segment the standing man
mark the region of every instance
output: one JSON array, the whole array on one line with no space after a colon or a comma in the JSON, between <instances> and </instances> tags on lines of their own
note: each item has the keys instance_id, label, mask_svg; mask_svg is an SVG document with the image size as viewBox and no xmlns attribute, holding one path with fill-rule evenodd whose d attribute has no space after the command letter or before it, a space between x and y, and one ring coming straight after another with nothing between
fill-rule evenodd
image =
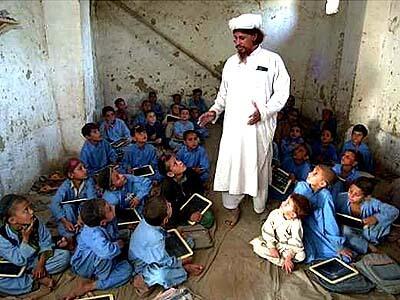
<instances>
[{"instance_id":1,"label":"standing man","mask_svg":"<svg viewBox=\"0 0 400 300\"><path fill-rule=\"evenodd\" d=\"M276 125L276 116L288 99L290 87L290 79L284 64L279 55L260 47L265 34L261 31L262 20L261 15L251 14L244 14L229 21L229 26L233 33L234 41L237 53L229 58L225 64L222 75L222 80L218 94L214 104L207 112L200 116L200 125L203 126L210 122L215 123L220 114L225 110L225 115L213 190L222 192L222 199L224 207L230 211L230 218L224 222L229 226L235 226L241 213L239 205L245 194L252 196L255 213L261 213L265 210L268 185L270 181L271 175L272 142Z\"/></svg>"}]
</instances>

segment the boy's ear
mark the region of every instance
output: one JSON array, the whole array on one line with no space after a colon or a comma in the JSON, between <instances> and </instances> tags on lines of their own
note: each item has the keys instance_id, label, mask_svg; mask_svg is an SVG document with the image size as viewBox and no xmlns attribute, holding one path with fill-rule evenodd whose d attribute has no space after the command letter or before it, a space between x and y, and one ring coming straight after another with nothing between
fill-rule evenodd
<instances>
[{"instance_id":1,"label":"boy's ear","mask_svg":"<svg viewBox=\"0 0 400 300\"><path fill-rule=\"evenodd\" d=\"M106 226L107 225L107 221L108 220L104 219L100 221L100 226Z\"/></svg>"},{"instance_id":2,"label":"boy's ear","mask_svg":"<svg viewBox=\"0 0 400 300\"><path fill-rule=\"evenodd\" d=\"M9 217L7 221L8 221L8 223L12 225L16 224L16 221L14 216L10 216L12 217Z\"/></svg>"},{"instance_id":3,"label":"boy's ear","mask_svg":"<svg viewBox=\"0 0 400 300\"><path fill-rule=\"evenodd\" d=\"M173 178L175 175L173 172L169 171L167 172L167 176Z\"/></svg>"},{"instance_id":4,"label":"boy's ear","mask_svg":"<svg viewBox=\"0 0 400 300\"><path fill-rule=\"evenodd\" d=\"M327 187L328 184L326 180L322 180L319 184L319 185L321 189Z\"/></svg>"}]
</instances>

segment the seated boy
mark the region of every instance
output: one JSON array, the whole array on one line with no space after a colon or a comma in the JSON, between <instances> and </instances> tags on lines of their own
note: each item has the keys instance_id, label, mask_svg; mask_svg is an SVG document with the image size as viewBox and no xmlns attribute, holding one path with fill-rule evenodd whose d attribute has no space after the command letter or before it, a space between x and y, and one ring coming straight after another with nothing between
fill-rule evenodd
<instances>
[{"instance_id":1,"label":"seated boy","mask_svg":"<svg viewBox=\"0 0 400 300\"><path fill-rule=\"evenodd\" d=\"M190 120L189 122L190 115L190 111L186 108L182 108L180 111L180 116L181 120L175 122L174 124L173 135L171 140L169 144L172 149L177 150L183 145L179 142L182 141L183 143L183 133L188 130L194 130L194 126L192 122Z\"/></svg>"},{"instance_id":2,"label":"seated boy","mask_svg":"<svg viewBox=\"0 0 400 300\"><path fill-rule=\"evenodd\" d=\"M185 106L182 102L182 95L180 94L174 94L170 97L172 97L172 103L171 105L175 104L179 106L181 108Z\"/></svg>"},{"instance_id":3,"label":"seated boy","mask_svg":"<svg viewBox=\"0 0 400 300\"><path fill-rule=\"evenodd\" d=\"M255 239L250 242L253 246L254 252L260 256L268 260L272 263L281 267L288 273L292 272L294 268L293 262L302 262L305 258L305 253L303 243L303 230L301 220L310 213L310 205L307 198L298 194L291 194L280 206L280 208L273 210L269 215L262 227L262 236Z\"/></svg>"},{"instance_id":4,"label":"seated boy","mask_svg":"<svg viewBox=\"0 0 400 300\"><path fill-rule=\"evenodd\" d=\"M161 146L165 141L165 134L164 129L160 122L157 119L156 115L154 111L149 111L147 112L146 113L146 120L145 129L147 133L148 141L149 142L153 143L157 146Z\"/></svg>"},{"instance_id":5,"label":"seated boy","mask_svg":"<svg viewBox=\"0 0 400 300\"><path fill-rule=\"evenodd\" d=\"M325 109L322 109L322 116L321 120L320 120L315 123L311 132L312 134L311 138L315 140L319 139L322 133L323 129L327 128L331 132L333 140L337 139L336 138L337 132L337 122L335 117L333 111L327 108L323 108Z\"/></svg>"},{"instance_id":6,"label":"seated boy","mask_svg":"<svg viewBox=\"0 0 400 300\"><path fill-rule=\"evenodd\" d=\"M122 175L114 168L107 168L100 173L97 179L97 184L103 191L103 199L107 201L110 204L119 208L136 208L139 213L141 213L144 207L144 203L151 191L151 183L150 179L126 174Z\"/></svg>"},{"instance_id":7,"label":"seated boy","mask_svg":"<svg viewBox=\"0 0 400 300\"><path fill-rule=\"evenodd\" d=\"M334 164L337 160L337 152L335 147L332 143L333 141L333 137L332 133L329 128L324 128L321 134L320 141L314 143L312 150L312 157L311 161L315 164L325 164L330 165Z\"/></svg>"},{"instance_id":8,"label":"seated boy","mask_svg":"<svg viewBox=\"0 0 400 300\"><path fill-rule=\"evenodd\" d=\"M113 107L109 106L105 106L102 110L102 115L104 119L100 126L100 133L105 139L111 143L117 141L121 139L130 139L130 133L128 128L124 121L115 117L115 111Z\"/></svg>"},{"instance_id":9,"label":"seated boy","mask_svg":"<svg viewBox=\"0 0 400 300\"><path fill-rule=\"evenodd\" d=\"M210 209L202 216L199 212L195 212L190 215L183 214L180 210L181 206L195 193L203 194L204 192L203 185L198 174L191 169L186 167L186 166L182 161L178 161L174 155L167 154L160 160L160 169L161 173L166 175L161 188L161 193L172 206L172 215L169 221L170 226L176 226L182 224L186 224L188 220L201 224L206 228L210 228L213 224L214 220L214 216Z\"/></svg>"},{"instance_id":10,"label":"seated boy","mask_svg":"<svg viewBox=\"0 0 400 300\"><path fill-rule=\"evenodd\" d=\"M56 221L59 234L68 240L68 249L73 250L75 246L75 234L79 231L80 227L78 220L79 207L80 205L75 203L63 204L60 202L71 200L84 198L91 199L97 198L95 182L92 178L88 178L87 171L79 159L75 158L70 158L64 166L64 173L67 178L59 188L51 201L50 207L52 214Z\"/></svg>"},{"instance_id":11,"label":"seated boy","mask_svg":"<svg viewBox=\"0 0 400 300\"><path fill-rule=\"evenodd\" d=\"M114 104L116 108L115 114L116 118L120 119L125 122L125 123L128 127L131 126L131 118L130 114L128 110L128 107L124 99L122 98L117 98L114 102Z\"/></svg>"},{"instance_id":12,"label":"seated boy","mask_svg":"<svg viewBox=\"0 0 400 300\"><path fill-rule=\"evenodd\" d=\"M145 126L146 122L146 115L145 117L146 112L153 110L151 104L149 100L144 100L141 104L141 111L136 115L135 120L133 125L135 126L140 125Z\"/></svg>"},{"instance_id":13,"label":"seated boy","mask_svg":"<svg viewBox=\"0 0 400 300\"><path fill-rule=\"evenodd\" d=\"M194 128L197 133L199 134L199 138L202 140L203 140L210 136L209 135L208 129L205 127L201 127L198 122L199 121L200 113L199 109L197 107L193 107L191 108L190 109L190 121L194 124Z\"/></svg>"},{"instance_id":14,"label":"seated boy","mask_svg":"<svg viewBox=\"0 0 400 300\"><path fill-rule=\"evenodd\" d=\"M155 91L150 91L149 94L148 99L151 105L151 111L152 109L155 113L157 117L157 120L162 121L164 117L164 114L162 105L159 103L157 103L157 95Z\"/></svg>"},{"instance_id":15,"label":"seated boy","mask_svg":"<svg viewBox=\"0 0 400 300\"><path fill-rule=\"evenodd\" d=\"M188 107L197 107L199 110L201 115L202 114L204 113L209 110L205 102L204 98L202 98L202 90L199 88L197 88L193 90L192 94L192 98L189 99L188 103Z\"/></svg>"},{"instance_id":16,"label":"seated boy","mask_svg":"<svg viewBox=\"0 0 400 300\"><path fill-rule=\"evenodd\" d=\"M168 117L167 115L164 121L163 120L163 124L165 127L165 136L167 140L169 140L173 137L174 125L175 121L173 120L168 121L167 119ZM180 109L184 106L181 106L177 104L172 104L170 107L170 114L175 117L180 118Z\"/></svg>"},{"instance_id":17,"label":"seated boy","mask_svg":"<svg viewBox=\"0 0 400 300\"><path fill-rule=\"evenodd\" d=\"M133 264L137 274L134 279L134 285L139 295L143 295L149 291L151 287L157 284L166 289L176 286L183 282L187 279L187 275L198 275L202 272L204 267L202 265L190 263L190 259L181 260L168 254L165 248L166 231L164 230L172 213L172 209L170 204L162 198L153 198L146 202L144 210L144 217L140 222L131 236L128 255L129 259Z\"/></svg>"},{"instance_id":18,"label":"seated boy","mask_svg":"<svg viewBox=\"0 0 400 300\"><path fill-rule=\"evenodd\" d=\"M0 257L18 266L27 266L21 277L0 277L0 293L4 293L10 295L19 295L28 293L38 288L38 282L49 288L55 287L55 281L48 275L63 272L69 265L70 255L68 250L54 249L50 232L40 220L36 218L31 207L31 203L25 197L13 194L10 194L3 197L0 202L0 214L2 225L0 228Z\"/></svg>"},{"instance_id":19,"label":"seated boy","mask_svg":"<svg viewBox=\"0 0 400 300\"><path fill-rule=\"evenodd\" d=\"M291 126L289 136L283 139L281 143L281 159L285 159L286 157L291 155L293 150L295 149L298 144L304 143L304 140L302 136L303 132L302 128L297 124Z\"/></svg>"},{"instance_id":20,"label":"seated boy","mask_svg":"<svg viewBox=\"0 0 400 300\"><path fill-rule=\"evenodd\" d=\"M360 159L358 163L358 169L361 171L365 171L373 174L374 170L374 166L373 159L372 155L367 145L362 141L368 136L368 130L363 124L358 124L353 127L351 135L351 139L344 144L342 148L342 155L345 151L350 149L360 153Z\"/></svg>"},{"instance_id":21,"label":"seated boy","mask_svg":"<svg viewBox=\"0 0 400 300\"><path fill-rule=\"evenodd\" d=\"M390 232L391 225L399 215L399 210L394 206L384 203L379 200L372 197L374 185L370 178L360 177L353 182L350 187L348 193L340 193L335 204L337 212L363 219L364 229L353 228L349 226L343 226L343 233L349 244L350 248L361 254L366 254L369 248L373 252L377 251L376 245L384 239Z\"/></svg>"},{"instance_id":22,"label":"seated boy","mask_svg":"<svg viewBox=\"0 0 400 300\"><path fill-rule=\"evenodd\" d=\"M81 132L86 140L81 150L80 159L83 163L88 172L88 175L91 176L97 171L101 169L110 164L115 164L117 161L117 155L110 143L104 140L103 139L100 133L98 125L94 123L88 123L83 126Z\"/></svg>"},{"instance_id":23,"label":"seated boy","mask_svg":"<svg viewBox=\"0 0 400 300\"><path fill-rule=\"evenodd\" d=\"M132 278L133 269L127 260L123 260L119 257L124 244L122 240L117 239L117 233L113 235L105 228L115 220L115 214L114 207L110 205L103 199L93 199L95 200L83 202L80 212L80 216L84 225L82 230L77 238L77 248L71 259L71 265L72 271L81 277L78 286L68 295L67 299L73 299L90 291L95 290L104 290L118 287L128 282Z\"/></svg>"},{"instance_id":24,"label":"seated boy","mask_svg":"<svg viewBox=\"0 0 400 300\"><path fill-rule=\"evenodd\" d=\"M209 171L210 165L207 153L204 147L199 145L199 141L198 134L193 130L189 130L184 132L183 137L184 141L184 145L179 149L176 155L177 159L183 162L187 167L192 169L196 173L200 176L201 181L204 183L208 180L209 176Z\"/></svg>"},{"instance_id":25,"label":"seated boy","mask_svg":"<svg viewBox=\"0 0 400 300\"><path fill-rule=\"evenodd\" d=\"M293 175L291 180L300 181L305 181L308 175L311 170L311 166L308 161L309 157L309 150L306 144L302 143L297 145L293 151L293 155L286 157L282 163L281 168L285 171Z\"/></svg>"},{"instance_id":26,"label":"seated boy","mask_svg":"<svg viewBox=\"0 0 400 300\"><path fill-rule=\"evenodd\" d=\"M147 143L147 134L146 130L143 126L137 125L131 130L132 134L132 138L135 143L131 144L125 149L124 156L122 161L122 165L123 169L120 170L124 173L132 173L133 169L147 165L151 165L155 173L154 175L147 177L156 183L160 183L164 177L159 173L158 166L158 161L156 149L153 145Z\"/></svg>"},{"instance_id":27,"label":"seated boy","mask_svg":"<svg viewBox=\"0 0 400 300\"><path fill-rule=\"evenodd\" d=\"M294 190L295 193L300 194L309 199L312 210L311 214L305 218L303 222L304 236L304 245L306 253L306 258L305 262L308 263L318 260L328 259L340 255L347 260L351 260L352 252L344 247L345 238L341 234L335 218L335 209L332 197L327 187L335 180L335 175L329 167L322 165L318 165L309 174L306 181L298 182Z\"/></svg>"}]
</instances>

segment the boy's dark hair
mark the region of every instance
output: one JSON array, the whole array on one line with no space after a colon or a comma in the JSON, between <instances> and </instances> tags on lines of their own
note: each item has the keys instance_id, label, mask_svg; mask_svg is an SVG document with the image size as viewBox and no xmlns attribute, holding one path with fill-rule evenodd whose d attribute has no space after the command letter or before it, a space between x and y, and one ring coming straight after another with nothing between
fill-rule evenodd
<instances>
[{"instance_id":1,"label":"boy's dark hair","mask_svg":"<svg viewBox=\"0 0 400 300\"><path fill-rule=\"evenodd\" d=\"M375 187L376 183L373 179L365 177L360 177L356 179L350 184L352 184L356 185L359 189L361 189L364 195L365 196L369 196L372 194Z\"/></svg>"},{"instance_id":2,"label":"boy's dark hair","mask_svg":"<svg viewBox=\"0 0 400 300\"><path fill-rule=\"evenodd\" d=\"M190 114L190 109L186 107L181 107L180 110L180 114L182 111L186 111L185 110L189 112Z\"/></svg>"},{"instance_id":3,"label":"boy's dark hair","mask_svg":"<svg viewBox=\"0 0 400 300\"><path fill-rule=\"evenodd\" d=\"M354 126L352 130L352 135L355 132L360 132L364 135L362 136L365 137L368 135L368 130L365 126L361 124L358 124Z\"/></svg>"},{"instance_id":4,"label":"boy's dark hair","mask_svg":"<svg viewBox=\"0 0 400 300\"><path fill-rule=\"evenodd\" d=\"M299 128L302 134L303 132L303 127L298 123L296 123L290 126L290 130L295 127Z\"/></svg>"},{"instance_id":5,"label":"boy's dark hair","mask_svg":"<svg viewBox=\"0 0 400 300\"><path fill-rule=\"evenodd\" d=\"M310 214L311 210L311 206L309 200L304 196L296 193L292 193L290 196L293 202L294 210L294 211L299 219L303 219Z\"/></svg>"},{"instance_id":6,"label":"boy's dark hair","mask_svg":"<svg viewBox=\"0 0 400 300\"><path fill-rule=\"evenodd\" d=\"M202 94L202 90L200 88L196 88L195 90L194 88L192 92L193 94L198 93Z\"/></svg>"},{"instance_id":7,"label":"boy's dark hair","mask_svg":"<svg viewBox=\"0 0 400 300\"><path fill-rule=\"evenodd\" d=\"M105 106L104 108L103 106L102 112L102 116L105 117L107 113L107 112L111 112L115 113L115 109L111 106Z\"/></svg>"},{"instance_id":8,"label":"boy's dark hair","mask_svg":"<svg viewBox=\"0 0 400 300\"><path fill-rule=\"evenodd\" d=\"M153 113L155 114L154 110L150 110L146 112L145 111L145 116L147 119L148 114Z\"/></svg>"},{"instance_id":9,"label":"boy's dark hair","mask_svg":"<svg viewBox=\"0 0 400 300\"><path fill-rule=\"evenodd\" d=\"M136 134L134 133L139 133L146 132L146 128L142 125L137 125L130 130L131 136L133 136Z\"/></svg>"},{"instance_id":10,"label":"boy's dark hair","mask_svg":"<svg viewBox=\"0 0 400 300\"><path fill-rule=\"evenodd\" d=\"M321 136L324 130L325 131L329 131L330 133L332 138L334 138L334 133L332 129L328 126L323 126L321 130Z\"/></svg>"},{"instance_id":11,"label":"boy's dark hair","mask_svg":"<svg viewBox=\"0 0 400 300\"><path fill-rule=\"evenodd\" d=\"M114 101L114 105L116 106L120 103L124 102L126 101L122 98L118 98Z\"/></svg>"},{"instance_id":12,"label":"boy's dark hair","mask_svg":"<svg viewBox=\"0 0 400 300\"><path fill-rule=\"evenodd\" d=\"M311 154L311 150L309 146L305 143L301 143L297 144L293 151L300 147L303 147L306 151L306 153L309 157Z\"/></svg>"},{"instance_id":13,"label":"boy's dark hair","mask_svg":"<svg viewBox=\"0 0 400 300\"><path fill-rule=\"evenodd\" d=\"M161 175L166 176L167 176L167 174L170 170L170 168L168 162L173 156L174 158L174 154L170 153L164 153L160 158L158 164L158 168Z\"/></svg>"},{"instance_id":14,"label":"boy's dark hair","mask_svg":"<svg viewBox=\"0 0 400 300\"><path fill-rule=\"evenodd\" d=\"M112 185L111 179L112 169L113 171L112 167L107 167L100 171L96 177L95 176L97 184L103 191L108 190L110 190Z\"/></svg>"},{"instance_id":15,"label":"boy's dark hair","mask_svg":"<svg viewBox=\"0 0 400 300\"><path fill-rule=\"evenodd\" d=\"M361 154L353 149L347 149L343 152L342 156L345 154L343 153L349 152L353 153L355 157L355 160L356 162L360 162L362 158Z\"/></svg>"},{"instance_id":16,"label":"boy's dark hair","mask_svg":"<svg viewBox=\"0 0 400 300\"><path fill-rule=\"evenodd\" d=\"M146 100L143 100L141 104L141 108L143 108L144 104L147 103L151 104L151 103L148 99L144 99Z\"/></svg>"},{"instance_id":17,"label":"boy's dark hair","mask_svg":"<svg viewBox=\"0 0 400 300\"><path fill-rule=\"evenodd\" d=\"M84 224L90 227L100 226L100 222L104 219L105 219L105 207L107 202L103 199L91 199L93 200L86 201L81 205L80 212L80 216Z\"/></svg>"},{"instance_id":18,"label":"boy's dark hair","mask_svg":"<svg viewBox=\"0 0 400 300\"><path fill-rule=\"evenodd\" d=\"M187 135L194 134L198 137L198 135L196 131L194 130L188 130L184 132L183 135L183 140L187 140L185 139L189 136Z\"/></svg>"},{"instance_id":19,"label":"boy's dark hair","mask_svg":"<svg viewBox=\"0 0 400 300\"><path fill-rule=\"evenodd\" d=\"M178 93L171 95L171 96L173 99L177 97L178 97L182 99L182 95Z\"/></svg>"},{"instance_id":20,"label":"boy's dark hair","mask_svg":"<svg viewBox=\"0 0 400 300\"><path fill-rule=\"evenodd\" d=\"M176 104L179 108L182 107L178 104L174 103L170 105L170 107L171 111Z\"/></svg>"},{"instance_id":21,"label":"boy's dark hair","mask_svg":"<svg viewBox=\"0 0 400 300\"><path fill-rule=\"evenodd\" d=\"M150 91L148 95L150 96L148 97L152 96L156 96L157 95L155 91Z\"/></svg>"},{"instance_id":22,"label":"boy's dark hair","mask_svg":"<svg viewBox=\"0 0 400 300\"><path fill-rule=\"evenodd\" d=\"M3 197L0 201L0 218L3 224L7 223L8 219L14 215L15 211L15 206L20 203L27 202L28 202L28 199L23 196L15 194L8 194Z\"/></svg>"},{"instance_id":23,"label":"boy's dark hair","mask_svg":"<svg viewBox=\"0 0 400 300\"><path fill-rule=\"evenodd\" d=\"M168 206L167 202L164 198L160 196L161 197L156 197L148 199L145 204L143 213L145 221L149 224L153 226L161 226L168 215Z\"/></svg>"},{"instance_id":24,"label":"boy's dark hair","mask_svg":"<svg viewBox=\"0 0 400 300\"><path fill-rule=\"evenodd\" d=\"M326 181L327 185L328 186L332 184L336 181L337 178L335 174L330 167L322 164L319 164L315 167L317 167L321 170L325 181Z\"/></svg>"},{"instance_id":25,"label":"boy's dark hair","mask_svg":"<svg viewBox=\"0 0 400 300\"><path fill-rule=\"evenodd\" d=\"M84 137L90 136L90 135L93 129L94 130L99 130L99 126L95 123L88 123L86 124L82 127L81 132Z\"/></svg>"},{"instance_id":26,"label":"boy's dark hair","mask_svg":"<svg viewBox=\"0 0 400 300\"><path fill-rule=\"evenodd\" d=\"M252 28L254 29L237 29L233 30L233 33L238 32L242 32L246 34L253 35L257 35L257 37L255 41L254 42L255 45L259 45L263 42L264 38L264 34L261 30L257 28Z\"/></svg>"}]
</instances>

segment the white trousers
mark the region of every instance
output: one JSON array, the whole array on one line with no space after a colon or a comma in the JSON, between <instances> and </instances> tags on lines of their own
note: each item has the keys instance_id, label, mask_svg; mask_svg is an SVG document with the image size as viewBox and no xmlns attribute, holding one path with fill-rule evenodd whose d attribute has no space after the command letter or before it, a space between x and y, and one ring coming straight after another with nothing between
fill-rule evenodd
<instances>
[{"instance_id":1,"label":"white trousers","mask_svg":"<svg viewBox=\"0 0 400 300\"><path fill-rule=\"evenodd\" d=\"M268 183L267 185L260 189L259 189L256 197L253 197L253 207L255 212L259 214L263 213L265 209L266 205L266 198L268 194L267 192L268 190ZM232 210L238 208L240 203L244 197L246 195L242 194L237 195L231 194L227 192L222 192L222 198L223 206L228 209Z\"/></svg>"}]
</instances>

